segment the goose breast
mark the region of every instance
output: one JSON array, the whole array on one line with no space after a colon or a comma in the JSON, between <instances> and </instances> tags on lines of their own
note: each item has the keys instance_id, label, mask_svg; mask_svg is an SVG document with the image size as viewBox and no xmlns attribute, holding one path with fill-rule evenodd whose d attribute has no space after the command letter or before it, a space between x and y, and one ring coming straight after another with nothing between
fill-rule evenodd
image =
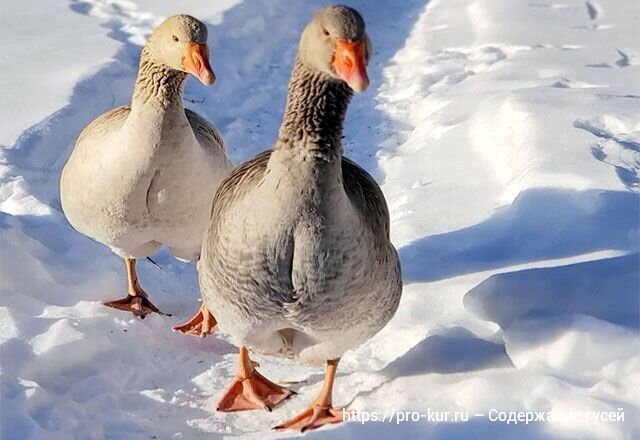
<instances>
[{"instance_id":1,"label":"goose breast","mask_svg":"<svg viewBox=\"0 0 640 440\"><path fill-rule=\"evenodd\" d=\"M210 228L205 238L200 265L206 266L200 277L203 300L219 320L218 324L240 344L247 344L268 354L295 356L312 363L322 362L358 345L380 330L397 308L401 289L399 264L395 250L388 242L389 221L385 203L380 189L366 172L348 159L342 159L342 179L327 178L327 182L339 182L335 188L320 188L317 199L309 195L294 197L294 191L314 191L294 179L304 179L304 173L279 173L276 167L288 165L271 159L278 152L264 152L234 172L222 185L215 199ZM370 221L372 215L380 221Z\"/></svg>"}]
</instances>

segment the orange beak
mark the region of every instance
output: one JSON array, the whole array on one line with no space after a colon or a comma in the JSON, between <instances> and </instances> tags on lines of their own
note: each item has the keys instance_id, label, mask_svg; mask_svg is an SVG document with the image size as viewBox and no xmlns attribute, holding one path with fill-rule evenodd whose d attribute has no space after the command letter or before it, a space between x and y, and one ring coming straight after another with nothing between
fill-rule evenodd
<instances>
[{"instance_id":1,"label":"orange beak","mask_svg":"<svg viewBox=\"0 0 640 440\"><path fill-rule=\"evenodd\" d=\"M189 43L186 50L182 61L182 65L185 70L199 79L204 85L212 85L216 79L209 62L208 46L204 44Z\"/></svg>"},{"instance_id":2,"label":"orange beak","mask_svg":"<svg viewBox=\"0 0 640 440\"><path fill-rule=\"evenodd\" d=\"M366 45L364 40L351 42L344 40L337 40L334 60L333 65L339 75L354 91L359 92L363 91L369 86L369 80L367 74L365 57Z\"/></svg>"}]
</instances>

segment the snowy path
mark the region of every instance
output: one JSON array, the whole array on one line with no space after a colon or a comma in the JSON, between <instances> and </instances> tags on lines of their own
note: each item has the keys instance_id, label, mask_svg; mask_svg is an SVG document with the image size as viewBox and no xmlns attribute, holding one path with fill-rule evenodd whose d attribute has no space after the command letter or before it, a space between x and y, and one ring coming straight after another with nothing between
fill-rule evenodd
<instances>
[{"instance_id":1,"label":"snowy path","mask_svg":"<svg viewBox=\"0 0 640 440\"><path fill-rule=\"evenodd\" d=\"M345 138L345 153L372 172L382 184L391 209L393 239L402 256L406 287L401 307L393 321L374 339L344 359L337 382L335 402L368 411L466 411L485 415L463 423L347 424L309 434L312 438L557 438L631 439L640 436L640 387L638 192L640 161L640 49L633 39L639 13L632 0L617 3L486 0L406 0L377 8L368 0L350 2L365 15L375 51L370 69L371 89L355 98L349 110ZM60 213L57 180L78 131L99 113L129 100L141 44L157 22L170 13L189 12L209 23L213 66L219 80L209 89L189 80L186 103L219 126L237 163L270 146L277 131L299 32L321 2L228 0L217 2L183 1L178 12L174 1L83 0L23 1L2 9L2 36L2 80L15 86L2 91L0 183L1 273L0 334L2 438L63 439L217 438L235 434L258 438L284 436L267 429L301 409L318 391L322 372L271 359L259 359L266 375L276 380L301 380L299 395L272 413L216 414L215 401L235 371L235 348L218 336L200 340L171 333L170 326L185 319L199 306L195 270L163 252L156 258L163 270L141 262L141 278L160 308L174 315L137 320L101 306L100 301L119 295L124 287L122 263L108 250L73 231ZM625 411L625 422L589 424L570 421L515 426L489 422L486 415L491 408L508 411ZM37 70L18 55L27 48L42 62ZM37 45L26 36L39 37L46 22L52 32ZM29 18L26 30L10 13ZM4 67L16 56L15 70Z\"/></svg>"}]
</instances>

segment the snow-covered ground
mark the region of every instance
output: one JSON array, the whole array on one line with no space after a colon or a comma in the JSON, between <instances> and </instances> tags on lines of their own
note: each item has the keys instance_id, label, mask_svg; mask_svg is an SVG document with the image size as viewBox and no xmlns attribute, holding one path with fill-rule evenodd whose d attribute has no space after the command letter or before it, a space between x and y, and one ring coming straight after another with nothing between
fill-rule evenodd
<instances>
[{"instance_id":1,"label":"snow-covered ground","mask_svg":"<svg viewBox=\"0 0 640 440\"><path fill-rule=\"evenodd\" d=\"M375 51L370 70L371 88L354 99L347 118L345 152L378 177L391 208L393 239L402 257L405 285L401 306L394 320L370 342L343 359L336 384L335 403L393 418L390 422L348 423L306 434L311 438L640 439L640 260L639 253L640 87L640 10L636 0L427 0L382 1L356 0L348 2L364 14ZM156 258L162 269L140 262L141 280L160 308L174 315L139 320L99 304L124 293L123 263L104 247L74 232L61 213L58 195L58 176L79 130L101 112L128 101L144 38L166 14L188 12L208 22L216 85L207 89L190 79L186 94L187 104L220 127L237 163L270 146L276 135L300 30L323 1L259 0L24 0L3 2L0 8L0 250L1 439L208 439L235 436L254 438L291 436L268 428L302 409L319 389L323 371L259 357L265 375L275 380L297 380L299 395L273 412L215 413L215 402L235 371L236 349L218 335L202 340L172 333L170 327L187 318L199 306L195 269L163 252ZM469 412L469 421L439 423L426 419L397 423L397 411L428 412ZM508 423L494 419L522 411L553 413L553 421Z\"/></svg>"}]
</instances>

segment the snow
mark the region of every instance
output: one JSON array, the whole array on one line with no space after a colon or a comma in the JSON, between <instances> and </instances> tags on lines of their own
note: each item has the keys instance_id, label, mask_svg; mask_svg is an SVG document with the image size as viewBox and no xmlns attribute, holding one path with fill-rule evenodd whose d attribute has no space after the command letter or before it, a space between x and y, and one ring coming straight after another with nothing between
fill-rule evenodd
<instances>
[{"instance_id":1,"label":"snow","mask_svg":"<svg viewBox=\"0 0 640 440\"><path fill-rule=\"evenodd\" d=\"M637 35L640 12L634 0L601 1L417 0L384 3L356 0L349 2L364 14L374 47L370 90L355 97L348 113L345 137L345 153L369 170L382 184L392 216L392 238L402 257L405 285L401 306L392 322L368 343L343 358L336 383L335 403L363 411L469 411L467 422L348 423L306 434L311 438L531 438L631 439L640 437L640 257L638 175L640 168L640 48ZM172 333L169 327L188 318L199 306L194 266L176 261L164 250L155 258L162 270L144 261L139 264L141 281L159 307L174 316L135 319L99 304L124 293L124 266L114 254L71 229L60 210L57 182L76 135L95 115L129 100L141 44L163 16L180 12L191 13L209 24L212 61L218 80L211 89L189 80L185 103L219 126L237 163L270 146L277 132L300 30L322 1L221 0L216 2L153 0L24 0L4 3L0 11L0 146L0 357L1 439L188 439L228 437L277 438L296 434L271 432L268 428L302 409L317 393L324 372L281 360L258 357L263 374L277 381L293 380L299 395L271 413L216 413L215 402L235 371L236 349L218 335L201 340ZM624 422L560 418L545 422L509 424L488 419L489 411L549 411L556 414L624 412Z\"/></svg>"}]
</instances>

